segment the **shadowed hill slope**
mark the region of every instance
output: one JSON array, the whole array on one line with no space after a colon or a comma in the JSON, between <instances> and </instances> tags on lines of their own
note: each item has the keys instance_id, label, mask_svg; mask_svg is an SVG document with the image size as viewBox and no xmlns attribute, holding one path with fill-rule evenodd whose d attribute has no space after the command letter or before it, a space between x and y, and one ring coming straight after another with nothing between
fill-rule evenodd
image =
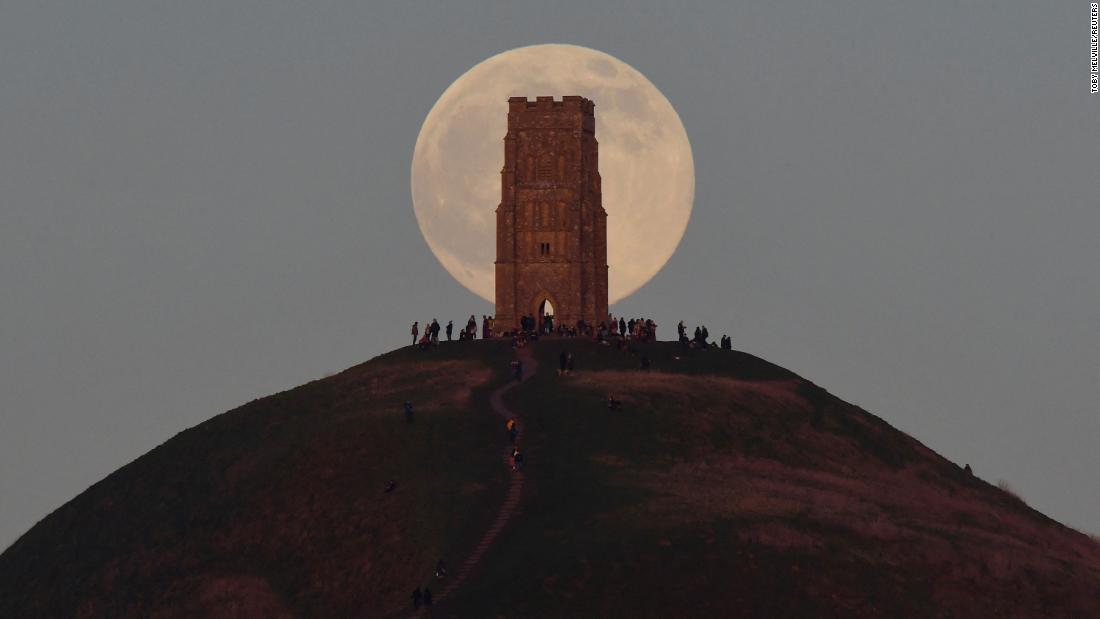
<instances>
[{"instance_id":1,"label":"shadowed hill slope","mask_svg":"<svg viewBox=\"0 0 1100 619\"><path fill-rule=\"evenodd\" d=\"M492 520L496 504L502 501L506 478L499 461L499 420L474 408L489 387L504 380L511 352L503 342L486 342L466 350L456 344L428 354L404 348L321 380L252 402L185 431L104 479L41 521L0 556L0 617L226 617L353 616L365 608L392 613L404 608L408 594L441 557L455 555ZM407 425L402 414L404 400L414 401L414 423ZM394 492L384 493L387 480L398 483Z\"/></svg>"},{"instance_id":2,"label":"shadowed hill slope","mask_svg":"<svg viewBox=\"0 0 1100 619\"><path fill-rule=\"evenodd\" d=\"M464 584L433 610L442 617L543 616L837 616L1049 617L1100 615L1100 546L956 466L881 420L781 368L741 352L683 349L676 343L640 344L627 353L583 340L545 340L533 346L540 372L505 395L508 408L522 413L527 462L520 506ZM499 459L505 431L487 405L488 391L504 382L512 353L504 342L463 342L424 352L404 348L333 376L251 403L184 432L103 480L43 520L0 556L0 616L227 616L403 616L413 587L426 583L439 556L456 565L474 548L503 502L507 473ZM574 353L576 371L561 378L555 372L561 351ZM416 402L416 423L406 425L399 410L406 399ZM624 402L621 411L605 408L608 391ZM391 477L399 484L394 493L381 492ZM643 354L652 368L640 369Z\"/></svg>"}]
</instances>

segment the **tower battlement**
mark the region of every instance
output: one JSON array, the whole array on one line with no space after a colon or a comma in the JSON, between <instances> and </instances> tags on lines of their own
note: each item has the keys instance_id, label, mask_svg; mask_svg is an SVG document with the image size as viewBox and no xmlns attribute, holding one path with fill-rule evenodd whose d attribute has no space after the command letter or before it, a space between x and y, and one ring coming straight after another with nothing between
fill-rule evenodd
<instances>
[{"instance_id":1,"label":"tower battlement","mask_svg":"<svg viewBox=\"0 0 1100 619\"><path fill-rule=\"evenodd\" d=\"M574 110L590 115L594 114L594 103L590 99L577 95L567 95L558 100L551 96L537 96L534 100L530 100L526 97L516 96L508 98L509 112L519 112L527 110L551 110L556 108Z\"/></svg>"}]
</instances>

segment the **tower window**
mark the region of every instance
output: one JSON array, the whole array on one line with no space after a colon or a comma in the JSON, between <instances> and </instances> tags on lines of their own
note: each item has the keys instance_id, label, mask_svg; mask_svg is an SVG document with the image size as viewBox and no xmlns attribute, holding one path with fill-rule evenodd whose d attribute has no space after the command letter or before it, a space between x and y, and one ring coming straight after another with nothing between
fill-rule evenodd
<instances>
[{"instance_id":1,"label":"tower window","mask_svg":"<svg viewBox=\"0 0 1100 619\"><path fill-rule=\"evenodd\" d=\"M550 255L551 249L550 243L539 243L539 249L540 255Z\"/></svg>"},{"instance_id":2,"label":"tower window","mask_svg":"<svg viewBox=\"0 0 1100 619\"><path fill-rule=\"evenodd\" d=\"M554 174L554 164L552 156L549 154L544 154L537 160L536 181L549 181L553 180Z\"/></svg>"}]
</instances>

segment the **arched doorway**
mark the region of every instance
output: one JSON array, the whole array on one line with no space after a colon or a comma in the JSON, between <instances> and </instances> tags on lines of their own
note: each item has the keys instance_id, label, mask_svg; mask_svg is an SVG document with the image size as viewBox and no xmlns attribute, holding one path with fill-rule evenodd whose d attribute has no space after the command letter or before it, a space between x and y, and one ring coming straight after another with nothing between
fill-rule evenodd
<instances>
[{"instance_id":1,"label":"arched doorway","mask_svg":"<svg viewBox=\"0 0 1100 619\"><path fill-rule=\"evenodd\" d=\"M538 320L539 330L541 333L548 334L552 332L554 328L554 309L550 299L545 299L539 304L538 313Z\"/></svg>"}]
</instances>

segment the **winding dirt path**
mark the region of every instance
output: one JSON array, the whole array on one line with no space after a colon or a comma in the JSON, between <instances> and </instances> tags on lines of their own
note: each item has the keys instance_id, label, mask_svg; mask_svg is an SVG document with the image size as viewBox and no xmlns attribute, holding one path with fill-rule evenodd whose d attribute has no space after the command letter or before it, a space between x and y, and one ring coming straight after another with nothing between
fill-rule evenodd
<instances>
[{"instance_id":1,"label":"winding dirt path","mask_svg":"<svg viewBox=\"0 0 1100 619\"><path fill-rule=\"evenodd\" d=\"M508 467L510 476L509 484L505 499L489 529L485 531L473 551L463 562L457 572L447 577L446 584L440 593L433 595L433 606L445 600L464 582L479 564L483 556L498 535L517 511L521 497L524 480L522 473L512 470L512 451L513 443L506 443L503 456L504 465ZM515 418L517 432L514 446L522 451L522 444L524 433L520 416L506 407L503 401L504 394L534 376L538 365L529 345L518 350L517 355L523 364L523 376L521 381L512 380L491 392L489 402L491 410L505 420ZM413 617L423 617L429 613L430 609L422 607Z\"/></svg>"}]
</instances>

